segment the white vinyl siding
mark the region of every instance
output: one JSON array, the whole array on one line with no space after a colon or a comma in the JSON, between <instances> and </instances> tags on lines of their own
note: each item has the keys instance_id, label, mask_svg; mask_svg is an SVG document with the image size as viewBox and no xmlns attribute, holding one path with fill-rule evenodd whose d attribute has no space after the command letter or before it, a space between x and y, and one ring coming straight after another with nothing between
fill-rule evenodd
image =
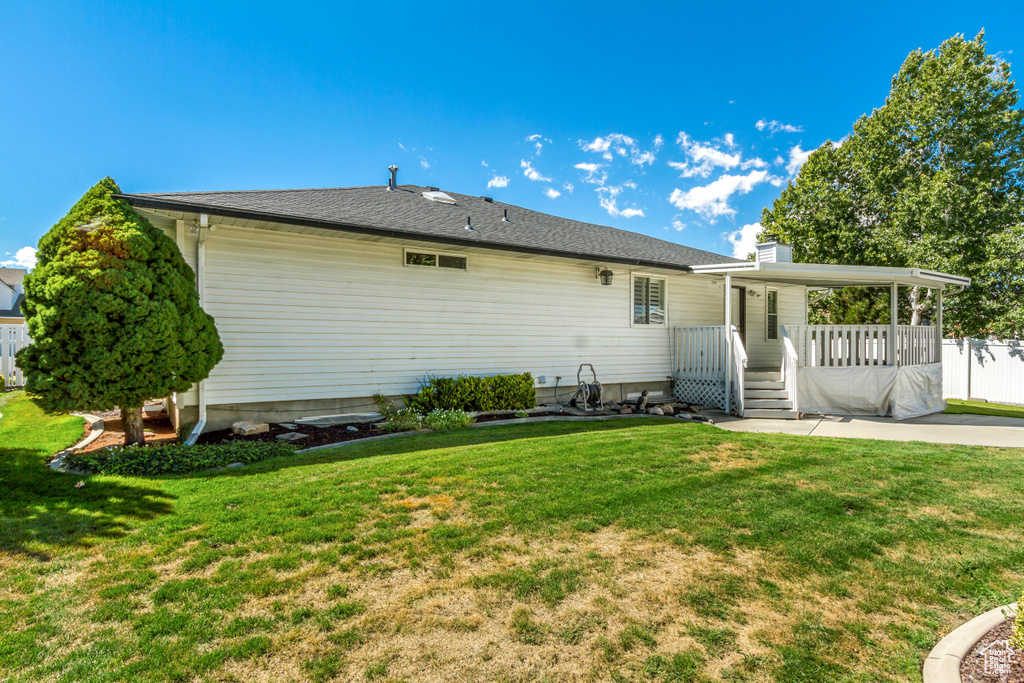
<instances>
[{"instance_id":1,"label":"white vinyl siding","mask_svg":"<svg viewBox=\"0 0 1024 683\"><path fill-rule=\"evenodd\" d=\"M776 368L780 367L782 350L781 339L767 339L767 293L770 288L761 283L748 282L744 283L747 288L746 350L748 357L748 367ZM806 288L801 285L771 285L770 290L778 291L778 325L806 324Z\"/></svg>"}]
</instances>

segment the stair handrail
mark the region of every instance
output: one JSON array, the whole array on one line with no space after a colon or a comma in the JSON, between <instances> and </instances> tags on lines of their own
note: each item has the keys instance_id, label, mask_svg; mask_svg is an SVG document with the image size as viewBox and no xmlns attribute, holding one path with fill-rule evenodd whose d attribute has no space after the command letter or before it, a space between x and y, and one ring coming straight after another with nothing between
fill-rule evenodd
<instances>
[{"instance_id":1,"label":"stair handrail","mask_svg":"<svg viewBox=\"0 0 1024 683\"><path fill-rule=\"evenodd\" d=\"M731 326L731 330L733 345L733 357L736 392L736 403L738 415L743 418L745 408L745 372L748 362L748 357L745 350L742 339L736 326Z\"/></svg>"},{"instance_id":2,"label":"stair handrail","mask_svg":"<svg viewBox=\"0 0 1024 683\"><path fill-rule=\"evenodd\" d=\"M784 325L780 325L780 329L782 345L782 372L785 389L793 411L799 416L797 372L799 357L792 341Z\"/></svg>"}]
</instances>

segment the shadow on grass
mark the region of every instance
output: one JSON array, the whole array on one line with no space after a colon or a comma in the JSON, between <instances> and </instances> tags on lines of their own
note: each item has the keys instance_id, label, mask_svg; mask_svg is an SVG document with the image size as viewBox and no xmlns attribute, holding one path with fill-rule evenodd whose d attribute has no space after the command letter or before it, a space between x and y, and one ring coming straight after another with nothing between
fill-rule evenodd
<instances>
[{"instance_id":1,"label":"shadow on grass","mask_svg":"<svg viewBox=\"0 0 1024 683\"><path fill-rule=\"evenodd\" d=\"M53 551L61 547L88 548L101 539L116 538L125 535L139 523L172 512L172 496L142 483L127 483L79 477L50 470L45 463L49 455L31 448L0 448L0 552L9 552L45 561L51 559ZM86 482L82 487L75 487L81 480Z\"/></svg>"},{"instance_id":2,"label":"shadow on grass","mask_svg":"<svg viewBox=\"0 0 1024 683\"><path fill-rule=\"evenodd\" d=\"M624 418L604 421L561 421L539 422L503 426L467 428L443 432L415 433L377 441L358 443L260 462L237 470L198 473L181 477L249 476L288 468L349 461L451 448L582 433L614 431L638 427L659 425L685 429L694 425L682 421L674 422L663 418L637 419Z\"/></svg>"}]
</instances>

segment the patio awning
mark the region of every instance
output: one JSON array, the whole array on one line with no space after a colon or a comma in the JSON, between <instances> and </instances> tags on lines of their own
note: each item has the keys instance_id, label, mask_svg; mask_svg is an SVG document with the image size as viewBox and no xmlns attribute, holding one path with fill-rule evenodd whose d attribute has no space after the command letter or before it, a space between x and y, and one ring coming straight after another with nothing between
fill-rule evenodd
<instances>
[{"instance_id":1,"label":"patio awning","mask_svg":"<svg viewBox=\"0 0 1024 683\"><path fill-rule=\"evenodd\" d=\"M940 290L950 287L965 288L971 284L970 278L934 271L916 268L906 268L823 264L760 262L746 262L691 266L694 273L724 275L750 280L761 280L788 284L803 285L811 289L823 289L853 286L863 287L872 286L916 286Z\"/></svg>"}]
</instances>

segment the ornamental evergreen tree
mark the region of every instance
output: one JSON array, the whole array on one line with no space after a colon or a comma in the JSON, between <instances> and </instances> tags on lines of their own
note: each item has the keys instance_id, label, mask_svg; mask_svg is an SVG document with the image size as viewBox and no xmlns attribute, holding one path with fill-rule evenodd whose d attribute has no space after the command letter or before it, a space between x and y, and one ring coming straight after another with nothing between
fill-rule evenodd
<instances>
[{"instance_id":1,"label":"ornamental evergreen tree","mask_svg":"<svg viewBox=\"0 0 1024 683\"><path fill-rule=\"evenodd\" d=\"M999 334L1019 338L1024 332L1024 113L1017 107L1019 98L1008 63L986 53L983 31L970 41L957 34L934 51L912 51L894 77L884 105L855 122L852 134L838 146L828 142L812 154L795 179L762 215L764 230L794 244L794 261L927 268L972 277L972 287L945 302L947 326L963 335ZM907 292L912 324L917 324L933 305L925 292L911 287ZM833 298L829 316L842 321L849 304L863 305L862 293Z\"/></svg>"},{"instance_id":2,"label":"ornamental evergreen tree","mask_svg":"<svg viewBox=\"0 0 1024 683\"><path fill-rule=\"evenodd\" d=\"M113 197L121 191L109 176L90 189L39 242L38 263L24 280L25 298L22 308L33 343L19 351L16 362L26 373L26 389L38 405L50 412L121 410L126 444L143 444L142 407L146 400L188 390L196 382L205 379L224 353L213 319L200 308L194 274L171 239L138 214L126 202Z\"/></svg>"}]
</instances>

